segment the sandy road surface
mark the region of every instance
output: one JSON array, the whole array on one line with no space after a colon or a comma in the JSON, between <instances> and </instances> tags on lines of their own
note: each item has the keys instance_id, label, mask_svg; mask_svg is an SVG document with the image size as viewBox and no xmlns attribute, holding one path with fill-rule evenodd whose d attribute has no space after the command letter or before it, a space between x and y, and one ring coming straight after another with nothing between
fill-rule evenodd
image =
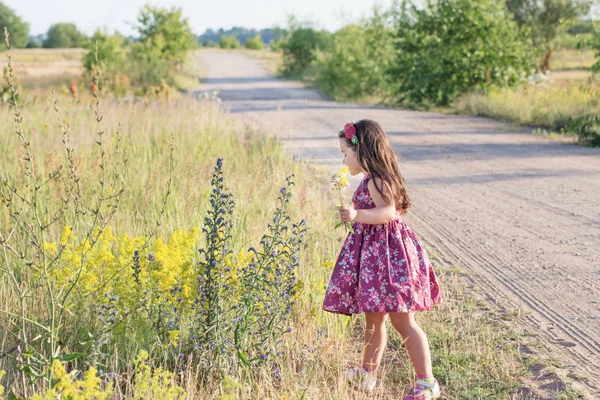
<instances>
[{"instance_id":1,"label":"sandy road surface","mask_svg":"<svg viewBox=\"0 0 600 400\"><path fill-rule=\"evenodd\" d=\"M333 169L340 166L341 158L335 134L345 122L366 118L376 119L386 129L398 154L414 205L405 219L438 255L468 272L475 287L491 301L502 306L523 308L525 315L521 320L526 330L535 333L557 353L567 369L585 377L585 390L593 398L600 398L600 150L554 142L488 119L408 111L332 102L297 83L275 79L255 61L232 53L205 51L198 54L205 69L205 80L195 91L218 90L224 106L233 114L283 138L289 151Z\"/></svg>"}]
</instances>

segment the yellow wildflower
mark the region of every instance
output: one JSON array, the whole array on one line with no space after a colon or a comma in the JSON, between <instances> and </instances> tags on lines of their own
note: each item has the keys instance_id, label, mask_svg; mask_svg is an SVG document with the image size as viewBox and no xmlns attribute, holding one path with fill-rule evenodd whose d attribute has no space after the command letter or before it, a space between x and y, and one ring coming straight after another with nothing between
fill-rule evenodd
<instances>
[{"instance_id":1,"label":"yellow wildflower","mask_svg":"<svg viewBox=\"0 0 600 400\"><path fill-rule=\"evenodd\" d=\"M171 345L176 347L179 341L180 331L178 330L170 330L172 331L168 331L169 340Z\"/></svg>"},{"instance_id":2,"label":"yellow wildflower","mask_svg":"<svg viewBox=\"0 0 600 400\"><path fill-rule=\"evenodd\" d=\"M55 242L49 243L48 242L44 242L44 250L49 253L56 253L57 250L57 246Z\"/></svg>"},{"instance_id":3,"label":"yellow wildflower","mask_svg":"<svg viewBox=\"0 0 600 400\"><path fill-rule=\"evenodd\" d=\"M61 245L66 246L71 236L72 232L70 227L66 225L65 225L62 230L61 238L60 241Z\"/></svg>"},{"instance_id":4,"label":"yellow wildflower","mask_svg":"<svg viewBox=\"0 0 600 400\"><path fill-rule=\"evenodd\" d=\"M4 370L0 370L0 380L2 379L6 372ZM1 384L0 386L0 395L3 395L5 390L3 386Z\"/></svg>"}]
</instances>

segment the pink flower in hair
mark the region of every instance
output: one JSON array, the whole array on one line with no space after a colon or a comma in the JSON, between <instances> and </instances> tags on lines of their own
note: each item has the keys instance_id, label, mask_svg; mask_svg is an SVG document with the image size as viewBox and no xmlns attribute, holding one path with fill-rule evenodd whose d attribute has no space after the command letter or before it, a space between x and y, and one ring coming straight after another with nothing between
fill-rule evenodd
<instances>
[{"instance_id":1,"label":"pink flower in hair","mask_svg":"<svg viewBox=\"0 0 600 400\"><path fill-rule=\"evenodd\" d=\"M346 123L344 127L344 134L347 139L350 140L356 135L356 129L353 123Z\"/></svg>"}]
</instances>

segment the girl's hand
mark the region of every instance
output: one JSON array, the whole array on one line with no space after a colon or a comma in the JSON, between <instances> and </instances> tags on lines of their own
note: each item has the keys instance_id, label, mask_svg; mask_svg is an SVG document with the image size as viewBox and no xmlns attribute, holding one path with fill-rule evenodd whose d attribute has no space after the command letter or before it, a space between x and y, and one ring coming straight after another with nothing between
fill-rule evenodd
<instances>
[{"instance_id":1,"label":"girl's hand","mask_svg":"<svg viewBox=\"0 0 600 400\"><path fill-rule=\"evenodd\" d=\"M341 221L346 222L353 222L357 214L357 210L356 210L352 207L340 207L340 217Z\"/></svg>"}]
</instances>

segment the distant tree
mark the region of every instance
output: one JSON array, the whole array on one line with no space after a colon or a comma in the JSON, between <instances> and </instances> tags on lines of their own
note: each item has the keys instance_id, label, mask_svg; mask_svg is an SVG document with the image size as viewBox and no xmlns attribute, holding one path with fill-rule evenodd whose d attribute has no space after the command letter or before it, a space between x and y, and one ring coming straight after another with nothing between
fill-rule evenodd
<instances>
[{"instance_id":1,"label":"distant tree","mask_svg":"<svg viewBox=\"0 0 600 400\"><path fill-rule=\"evenodd\" d=\"M207 40L202 43L203 47L210 48L218 47L218 44L212 40Z\"/></svg>"},{"instance_id":2,"label":"distant tree","mask_svg":"<svg viewBox=\"0 0 600 400\"><path fill-rule=\"evenodd\" d=\"M593 33L594 29L594 21L589 19L585 20L580 20L576 21L568 27L567 32L572 35L576 35L589 33Z\"/></svg>"},{"instance_id":3,"label":"distant tree","mask_svg":"<svg viewBox=\"0 0 600 400\"><path fill-rule=\"evenodd\" d=\"M139 24L136 28L140 36L140 42L157 43L161 43L161 47L160 56L168 62L173 62L177 64L181 64L185 61L188 51L195 45L194 36L189 25L188 19L182 17L182 9L177 7L173 7L169 9L145 5L142 9L137 19Z\"/></svg>"},{"instance_id":4,"label":"distant tree","mask_svg":"<svg viewBox=\"0 0 600 400\"><path fill-rule=\"evenodd\" d=\"M238 48L240 47L240 43L238 39L237 38L233 36L224 35L220 37L220 47L224 49L233 49Z\"/></svg>"},{"instance_id":5,"label":"distant tree","mask_svg":"<svg viewBox=\"0 0 600 400\"><path fill-rule=\"evenodd\" d=\"M394 83L395 97L398 102L413 106L448 105L460 94L472 90L484 91L491 86L506 86L519 83L523 75L529 73L535 61L528 39L505 12L504 5L492 0L439 0L431 3L424 9L416 7L409 1L401 2L395 10L395 60L390 70L390 81Z\"/></svg>"},{"instance_id":6,"label":"distant tree","mask_svg":"<svg viewBox=\"0 0 600 400\"><path fill-rule=\"evenodd\" d=\"M264 45L262 41L261 36L262 35L258 34L257 35L251 38L247 39L246 44L246 48L256 50L260 50L264 48Z\"/></svg>"},{"instance_id":7,"label":"distant tree","mask_svg":"<svg viewBox=\"0 0 600 400\"><path fill-rule=\"evenodd\" d=\"M48 31L46 40L44 42L44 48L82 48L87 46L89 42L89 38L78 30L75 24L69 23L58 23L51 26Z\"/></svg>"},{"instance_id":8,"label":"distant tree","mask_svg":"<svg viewBox=\"0 0 600 400\"><path fill-rule=\"evenodd\" d=\"M4 27L6 27L9 33L11 46L18 48L26 47L29 41L28 35L29 33L29 25L25 22L11 9L0 1L0 35L1 37L0 50L6 49L6 45L4 41Z\"/></svg>"},{"instance_id":9,"label":"distant tree","mask_svg":"<svg viewBox=\"0 0 600 400\"><path fill-rule=\"evenodd\" d=\"M554 46L554 42L557 37L560 30L580 17L588 14L590 10L593 0L506 0L506 6L514 17L514 20L521 26L526 26L530 28L532 33L531 37L534 45L541 53L541 58L539 68L543 71L550 69L550 62Z\"/></svg>"},{"instance_id":10,"label":"distant tree","mask_svg":"<svg viewBox=\"0 0 600 400\"><path fill-rule=\"evenodd\" d=\"M45 35L39 34L41 35L33 36L29 36L29 41L27 45L27 48L39 48L43 47L43 44L45 40Z\"/></svg>"},{"instance_id":11,"label":"distant tree","mask_svg":"<svg viewBox=\"0 0 600 400\"><path fill-rule=\"evenodd\" d=\"M220 29L216 31L212 29L208 29L201 35L197 37L197 42L203 44L210 40L211 42L219 43L221 36L226 35L236 37L240 43L246 43L251 38L255 37L256 35L260 35L263 43L270 46L273 41L279 40L285 36L286 30L279 28L269 28L258 31L255 29L250 29L239 27L234 27L228 30Z\"/></svg>"}]
</instances>

